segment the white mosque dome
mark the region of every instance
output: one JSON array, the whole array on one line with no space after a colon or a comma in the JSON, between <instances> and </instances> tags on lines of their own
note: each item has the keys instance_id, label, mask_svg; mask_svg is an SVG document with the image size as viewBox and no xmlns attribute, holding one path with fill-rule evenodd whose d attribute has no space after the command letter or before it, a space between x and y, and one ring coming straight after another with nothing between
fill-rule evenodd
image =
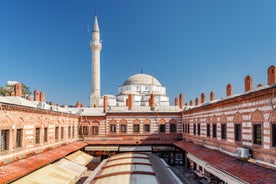
<instances>
[{"instance_id":1,"label":"white mosque dome","mask_svg":"<svg viewBox=\"0 0 276 184\"><path fill-rule=\"evenodd\" d=\"M161 86L160 82L154 77L150 75L139 73L141 74L136 74L129 77L123 84L123 86L132 85L152 85Z\"/></svg>"}]
</instances>

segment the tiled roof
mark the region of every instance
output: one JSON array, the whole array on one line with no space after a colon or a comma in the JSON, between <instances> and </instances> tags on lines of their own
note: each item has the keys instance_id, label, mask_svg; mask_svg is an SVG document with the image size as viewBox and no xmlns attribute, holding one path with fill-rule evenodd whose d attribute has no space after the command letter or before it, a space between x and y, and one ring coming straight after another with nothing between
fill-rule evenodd
<instances>
[{"instance_id":1,"label":"tiled roof","mask_svg":"<svg viewBox=\"0 0 276 184\"><path fill-rule=\"evenodd\" d=\"M174 145L190 153L221 170L223 170L251 184L258 184L262 183L271 184L276 183L276 171L262 167L253 164L239 159L234 157L229 156L216 150L212 150L204 147L196 145L191 142L184 141L180 141L175 143L174 144Z\"/></svg>"},{"instance_id":2,"label":"tiled roof","mask_svg":"<svg viewBox=\"0 0 276 184\"><path fill-rule=\"evenodd\" d=\"M54 149L48 150L44 152L16 161L0 167L0 183L8 183L14 181L19 178L28 174L44 166L64 157L73 152L82 148L87 145L87 143L81 142L74 142Z\"/></svg>"}]
</instances>

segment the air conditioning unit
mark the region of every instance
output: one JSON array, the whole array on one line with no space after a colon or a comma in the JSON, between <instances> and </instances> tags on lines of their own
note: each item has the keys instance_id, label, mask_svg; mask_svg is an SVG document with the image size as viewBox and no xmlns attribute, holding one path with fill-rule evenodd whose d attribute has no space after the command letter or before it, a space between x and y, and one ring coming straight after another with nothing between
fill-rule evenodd
<instances>
[{"instance_id":1,"label":"air conditioning unit","mask_svg":"<svg viewBox=\"0 0 276 184\"><path fill-rule=\"evenodd\" d=\"M242 158L250 158L248 157L252 155L250 155L250 150L247 148L238 147L237 150L237 155Z\"/></svg>"}]
</instances>

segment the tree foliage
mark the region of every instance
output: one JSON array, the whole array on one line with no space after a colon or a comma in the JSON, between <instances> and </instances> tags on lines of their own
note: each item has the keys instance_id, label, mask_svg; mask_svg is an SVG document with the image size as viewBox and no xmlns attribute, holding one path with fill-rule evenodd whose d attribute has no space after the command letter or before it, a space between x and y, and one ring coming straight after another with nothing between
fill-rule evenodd
<instances>
[{"instance_id":1,"label":"tree foliage","mask_svg":"<svg viewBox=\"0 0 276 184\"><path fill-rule=\"evenodd\" d=\"M10 96L13 91L14 91L14 85L11 85L7 84L6 86L0 87L0 96ZM30 88L26 85L22 83L22 96L26 96L31 95Z\"/></svg>"}]
</instances>

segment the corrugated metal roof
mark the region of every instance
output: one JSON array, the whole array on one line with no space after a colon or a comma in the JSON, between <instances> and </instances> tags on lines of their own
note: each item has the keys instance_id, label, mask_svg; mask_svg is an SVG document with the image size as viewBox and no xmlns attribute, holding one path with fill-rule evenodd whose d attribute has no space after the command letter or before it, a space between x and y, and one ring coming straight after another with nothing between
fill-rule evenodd
<instances>
[{"instance_id":1,"label":"corrugated metal roof","mask_svg":"<svg viewBox=\"0 0 276 184\"><path fill-rule=\"evenodd\" d=\"M116 184L130 184L128 183L139 184L152 183L154 184L159 182L152 167L147 155L142 153L124 153L115 155L109 158L92 180L92 183L99 184L105 184L109 183Z\"/></svg>"},{"instance_id":2,"label":"corrugated metal roof","mask_svg":"<svg viewBox=\"0 0 276 184\"><path fill-rule=\"evenodd\" d=\"M153 175L137 174L122 174L120 175L116 175L108 177L100 178L95 181L91 182L94 184L157 184L159 183L157 178Z\"/></svg>"},{"instance_id":3,"label":"corrugated metal roof","mask_svg":"<svg viewBox=\"0 0 276 184\"><path fill-rule=\"evenodd\" d=\"M189 153L189 157L195 160L198 159L201 165L208 164L207 170L215 175L219 177L223 175L217 175L217 171L221 171L231 176L234 176L238 178L251 184L263 183L270 184L275 183L276 179L276 173L274 170L266 169L266 168L251 164L251 163L240 160L234 157L229 156L216 150L212 150L204 147L196 145L191 142L184 141L180 141L173 144Z\"/></svg>"},{"instance_id":4,"label":"corrugated metal roof","mask_svg":"<svg viewBox=\"0 0 276 184\"><path fill-rule=\"evenodd\" d=\"M139 157L137 158L144 158L148 159L148 156L146 154L142 153L121 153L123 154L119 154L113 155L113 156L109 158L109 161L122 158L131 158L129 157L134 158L135 156L135 158Z\"/></svg>"},{"instance_id":5,"label":"corrugated metal roof","mask_svg":"<svg viewBox=\"0 0 276 184\"><path fill-rule=\"evenodd\" d=\"M125 164L112 166L110 167L104 168L101 174L103 175L105 174L119 172L130 172L139 171L150 172L154 172L152 166L150 165L136 164L128 163L130 164Z\"/></svg>"},{"instance_id":6,"label":"corrugated metal roof","mask_svg":"<svg viewBox=\"0 0 276 184\"><path fill-rule=\"evenodd\" d=\"M81 151L78 151L74 153L69 155L66 157L65 158L69 160L79 164L85 166L90 162L93 160L93 156L87 154Z\"/></svg>"},{"instance_id":7,"label":"corrugated metal roof","mask_svg":"<svg viewBox=\"0 0 276 184\"><path fill-rule=\"evenodd\" d=\"M150 164L150 161L148 159L142 158L122 158L124 159L113 160L108 162L106 165L109 165L107 166L112 165L126 163L139 163Z\"/></svg>"},{"instance_id":8,"label":"corrugated metal roof","mask_svg":"<svg viewBox=\"0 0 276 184\"><path fill-rule=\"evenodd\" d=\"M65 168L60 167L52 164L50 164L46 166L22 178L12 183L17 184L38 184L36 183L43 184L47 184L52 183L59 184L74 184L78 179L78 178L77 174Z\"/></svg>"}]
</instances>

